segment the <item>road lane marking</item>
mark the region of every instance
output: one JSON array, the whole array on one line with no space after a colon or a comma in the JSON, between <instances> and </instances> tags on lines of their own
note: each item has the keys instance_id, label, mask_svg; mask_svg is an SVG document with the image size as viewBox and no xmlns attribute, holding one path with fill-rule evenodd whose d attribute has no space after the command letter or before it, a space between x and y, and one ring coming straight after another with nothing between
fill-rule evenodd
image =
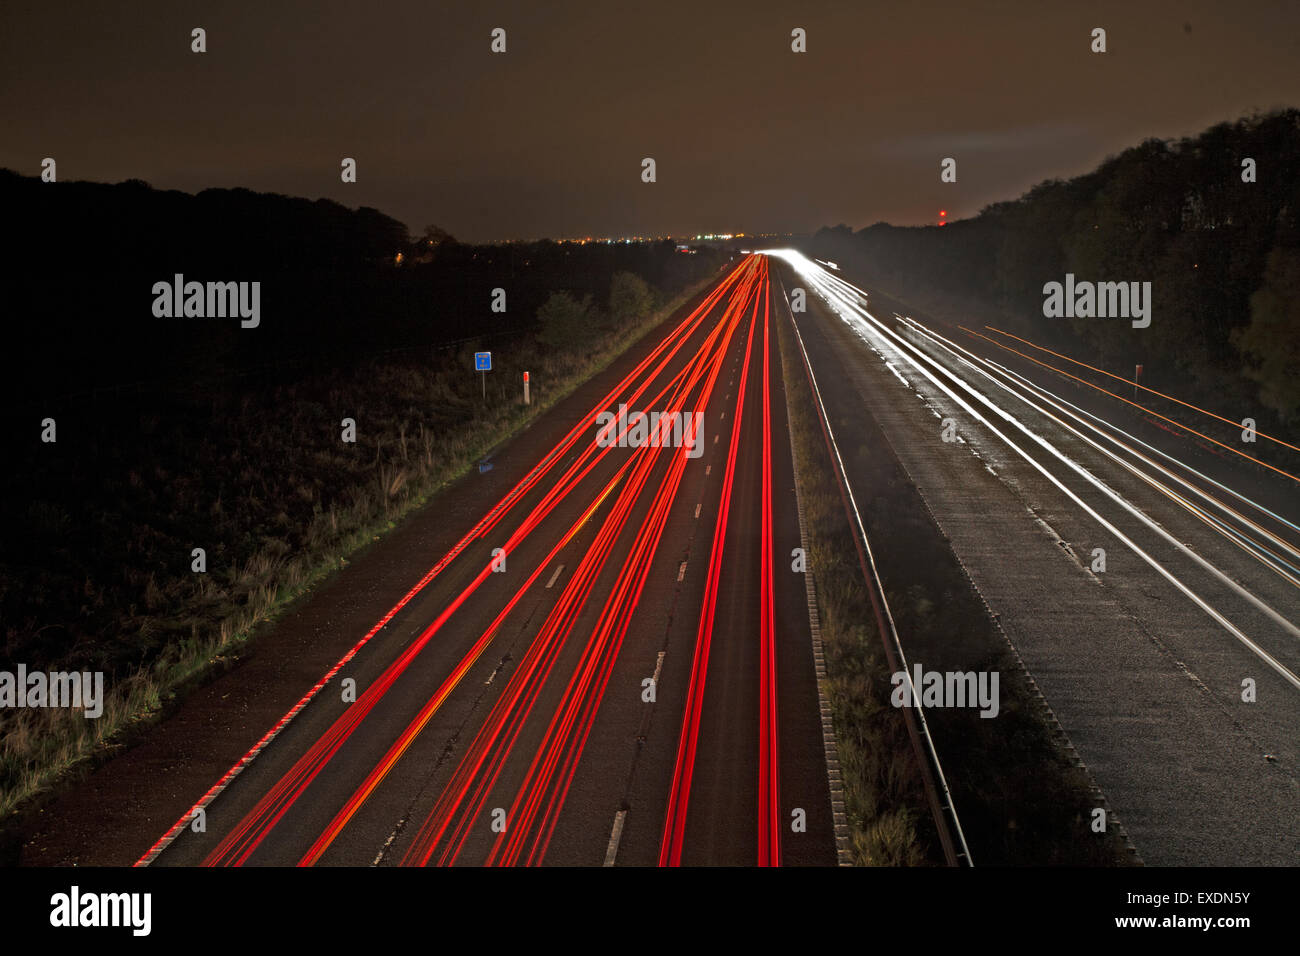
<instances>
[{"instance_id":1,"label":"road lane marking","mask_svg":"<svg viewBox=\"0 0 1300 956\"><path fill-rule=\"evenodd\" d=\"M678 575L676 580L679 582L683 581L687 565L687 561L683 561L680 566Z\"/></svg>"},{"instance_id":2,"label":"road lane marking","mask_svg":"<svg viewBox=\"0 0 1300 956\"><path fill-rule=\"evenodd\" d=\"M885 360L886 367L906 386L911 387L908 381L898 370L893 364L894 363Z\"/></svg>"},{"instance_id":3,"label":"road lane marking","mask_svg":"<svg viewBox=\"0 0 1300 956\"><path fill-rule=\"evenodd\" d=\"M698 519L701 509L701 504L697 503L696 509L695 510L694 517Z\"/></svg>"},{"instance_id":4,"label":"road lane marking","mask_svg":"<svg viewBox=\"0 0 1300 956\"><path fill-rule=\"evenodd\" d=\"M551 589L563 570L565 565L561 562L556 568L550 579L546 585L546 589Z\"/></svg>"},{"instance_id":5,"label":"road lane marking","mask_svg":"<svg viewBox=\"0 0 1300 956\"><path fill-rule=\"evenodd\" d=\"M371 866L378 866L383 860L388 850L401 830L405 825L408 819L404 817L398 823L391 833L372 862Z\"/></svg>"},{"instance_id":6,"label":"road lane marking","mask_svg":"<svg viewBox=\"0 0 1300 956\"><path fill-rule=\"evenodd\" d=\"M612 867L614 864L627 811L622 809L616 813L604 863L604 867Z\"/></svg>"}]
</instances>

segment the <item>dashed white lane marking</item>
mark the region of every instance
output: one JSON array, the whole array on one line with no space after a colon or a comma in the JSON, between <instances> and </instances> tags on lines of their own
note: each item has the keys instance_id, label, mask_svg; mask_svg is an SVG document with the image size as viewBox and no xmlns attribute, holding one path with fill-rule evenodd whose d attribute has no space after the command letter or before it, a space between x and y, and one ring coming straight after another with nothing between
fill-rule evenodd
<instances>
[{"instance_id":1,"label":"dashed white lane marking","mask_svg":"<svg viewBox=\"0 0 1300 956\"><path fill-rule=\"evenodd\" d=\"M699 517L701 509L701 504L697 503L694 515L695 519Z\"/></svg>"},{"instance_id":2,"label":"dashed white lane marking","mask_svg":"<svg viewBox=\"0 0 1300 956\"><path fill-rule=\"evenodd\" d=\"M657 687L659 681L666 652L662 650L658 652L656 665L652 680Z\"/></svg>"},{"instance_id":3,"label":"dashed white lane marking","mask_svg":"<svg viewBox=\"0 0 1300 956\"><path fill-rule=\"evenodd\" d=\"M406 822L405 816L392 831L372 862L371 866L378 866L383 860L389 848Z\"/></svg>"},{"instance_id":4,"label":"dashed white lane marking","mask_svg":"<svg viewBox=\"0 0 1300 956\"><path fill-rule=\"evenodd\" d=\"M711 469L711 465L706 465L706 476L710 475Z\"/></svg>"},{"instance_id":5,"label":"dashed white lane marking","mask_svg":"<svg viewBox=\"0 0 1300 956\"><path fill-rule=\"evenodd\" d=\"M716 435L715 434L714 443L715 444L717 444L720 436Z\"/></svg>"},{"instance_id":6,"label":"dashed white lane marking","mask_svg":"<svg viewBox=\"0 0 1300 956\"><path fill-rule=\"evenodd\" d=\"M557 567L546 585L546 589L551 589L563 570L565 565L561 562Z\"/></svg>"},{"instance_id":7,"label":"dashed white lane marking","mask_svg":"<svg viewBox=\"0 0 1300 956\"><path fill-rule=\"evenodd\" d=\"M683 580L687 565L687 561L683 561L680 566L679 571L677 578L677 581L680 582Z\"/></svg>"},{"instance_id":8,"label":"dashed white lane marking","mask_svg":"<svg viewBox=\"0 0 1300 956\"><path fill-rule=\"evenodd\" d=\"M614 865L627 811L621 810L616 813L604 863L604 867L610 867Z\"/></svg>"}]
</instances>

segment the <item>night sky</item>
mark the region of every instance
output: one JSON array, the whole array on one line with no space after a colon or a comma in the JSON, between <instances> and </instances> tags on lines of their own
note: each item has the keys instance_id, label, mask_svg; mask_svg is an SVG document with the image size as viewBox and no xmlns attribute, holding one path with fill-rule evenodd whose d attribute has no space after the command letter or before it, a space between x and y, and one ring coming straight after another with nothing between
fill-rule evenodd
<instances>
[{"instance_id":1,"label":"night sky","mask_svg":"<svg viewBox=\"0 0 1300 956\"><path fill-rule=\"evenodd\" d=\"M803 232L842 222L858 227L882 220L906 224L969 216L1044 179L1079 174L1143 138L1184 136L1249 112L1300 104L1300 3L1041 3L805 2L685 3L180 2L6 3L0 9L0 165L34 176L46 155L57 159L59 180L144 180L159 188L242 187L377 207L418 231L434 222L463 240L716 232ZM958 183L940 183L940 159L958 159ZM341 158L357 158L358 183L340 183ZM1091 29L1106 28L1108 53L1090 53ZM490 30L506 28L508 51L490 53ZM192 54L190 30L206 28L208 52ZM807 29L808 53L790 52L794 27ZM641 159L656 159L658 182L641 183Z\"/></svg>"}]
</instances>

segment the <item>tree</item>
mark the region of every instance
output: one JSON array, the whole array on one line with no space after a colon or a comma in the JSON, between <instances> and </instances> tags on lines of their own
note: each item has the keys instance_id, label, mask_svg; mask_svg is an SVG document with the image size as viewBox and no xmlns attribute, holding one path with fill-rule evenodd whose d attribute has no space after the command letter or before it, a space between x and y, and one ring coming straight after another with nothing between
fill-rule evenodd
<instances>
[{"instance_id":1,"label":"tree","mask_svg":"<svg viewBox=\"0 0 1300 956\"><path fill-rule=\"evenodd\" d=\"M456 238L436 225L431 224L425 226L422 234L415 243L414 257L417 261L427 263L444 254L446 250L454 247L458 244Z\"/></svg>"},{"instance_id":2,"label":"tree","mask_svg":"<svg viewBox=\"0 0 1300 956\"><path fill-rule=\"evenodd\" d=\"M580 301L567 291L559 291L553 293L539 309L537 315L539 326L538 339L543 345L562 350L571 348L581 343L590 336L593 319L591 312L591 295L587 294Z\"/></svg>"},{"instance_id":3,"label":"tree","mask_svg":"<svg viewBox=\"0 0 1300 956\"><path fill-rule=\"evenodd\" d=\"M455 238L450 234L437 225L430 224L425 226L422 238L422 242L425 247L436 247L449 242L456 242Z\"/></svg>"},{"instance_id":4,"label":"tree","mask_svg":"<svg viewBox=\"0 0 1300 956\"><path fill-rule=\"evenodd\" d=\"M1248 377L1260 384L1260 401L1278 412L1284 421L1291 421L1300 411L1300 264L1300 248L1274 248L1268 259L1264 285L1250 297L1251 317L1249 324L1232 333L1232 342L1254 364L1245 370Z\"/></svg>"},{"instance_id":5,"label":"tree","mask_svg":"<svg viewBox=\"0 0 1300 956\"><path fill-rule=\"evenodd\" d=\"M619 326L642 319L649 315L655 305L655 296L648 284L636 274L630 272L622 271L614 274L611 281L609 300L609 310L612 323Z\"/></svg>"}]
</instances>

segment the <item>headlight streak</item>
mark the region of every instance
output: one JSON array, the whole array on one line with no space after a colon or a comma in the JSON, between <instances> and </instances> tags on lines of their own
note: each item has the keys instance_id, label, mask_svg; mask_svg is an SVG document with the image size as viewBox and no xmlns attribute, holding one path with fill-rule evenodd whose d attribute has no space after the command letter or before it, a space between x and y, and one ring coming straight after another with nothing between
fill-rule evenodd
<instances>
[{"instance_id":1,"label":"headlight streak","mask_svg":"<svg viewBox=\"0 0 1300 956\"><path fill-rule=\"evenodd\" d=\"M942 374L994 414L1022 432L1086 481L1221 581L1277 620L1286 622L1283 618L1171 535L1080 465L1074 462L1012 415L999 407L959 376L946 369L886 326L856 303L861 290L815 267L797 252L774 252L787 260L834 308L837 313L863 336L890 346L891 351L908 359L914 369L1039 473L1047 480L1292 686L1300 691L1300 677L1271 655L1087 503L1001 431L988 419L937 377ZM975 369L1005 389L998 381L977 368ZM1295 626L1286 621L1287 628L1293 630Z\"/></svg>"}]
</instances>

